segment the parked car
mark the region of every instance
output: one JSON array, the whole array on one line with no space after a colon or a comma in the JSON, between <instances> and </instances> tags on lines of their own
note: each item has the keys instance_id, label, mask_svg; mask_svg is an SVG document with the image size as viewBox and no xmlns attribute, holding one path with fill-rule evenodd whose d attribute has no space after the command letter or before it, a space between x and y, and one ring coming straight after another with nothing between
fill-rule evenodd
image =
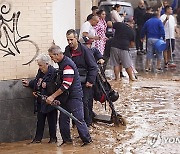
<instances>
[{"instance_id":1,"label":"parked car","mask_svg":"<svg viewBox=\"0 0 180 154\"><path fill-rule=\"evenodd\" d=\"M134 15L134 11L132 6L131 3L127 2L119 1L104 1L100 3L99 8L100 9L104 10L106 13L106 21L110 21L111 20L111 16L110 14L112 10L112 7L116 4L117 4L121 5L121 9L120 14L121 16L125 11L127 15L128 16L132 16Z\"/></svg>"},{"instance_id":2,"label":"parked car","mask_svg":"<svg viewBox=\"0 0 180 154\"><path fill-rule=\"evenodd\" d=\"M99 9L101 9L105 11L106 13L106 21L111 21L111 15L112 7L117 4L119 4L121 7L120 15L124 15L122 14L126 12L126 17L131 16L132 18L134 14L134 10L131 4L132 3L120 1L102 1L99 6ZM106 35L108 38L113 37L113 29L108 27L106 33Z\"/></svg>"}]
</instances>

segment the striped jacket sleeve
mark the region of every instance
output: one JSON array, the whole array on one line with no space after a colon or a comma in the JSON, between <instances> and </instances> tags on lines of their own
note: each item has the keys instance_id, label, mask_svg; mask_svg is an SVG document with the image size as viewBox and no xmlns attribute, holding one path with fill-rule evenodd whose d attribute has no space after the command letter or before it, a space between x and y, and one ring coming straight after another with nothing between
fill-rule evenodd
<instances>
[{"instance_id":1,"label":"striped jacket sleeve","mask_svg":"<svg viewBox=\"0 0 180 154\"><path fill-rule=\"evenodd\" d=\"M73 82L75 74L74 70L71 66L67 65L66 65L63 70L63 79L62 83L60 87L61 90L64 91L68 89L69 89Z\"/></svg>"}]
</instances>

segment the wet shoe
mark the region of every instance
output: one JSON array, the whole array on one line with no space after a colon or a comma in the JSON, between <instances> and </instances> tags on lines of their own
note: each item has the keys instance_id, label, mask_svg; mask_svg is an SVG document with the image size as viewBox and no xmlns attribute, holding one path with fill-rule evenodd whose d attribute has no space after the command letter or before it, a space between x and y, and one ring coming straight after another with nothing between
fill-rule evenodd
<instances>
[{"instance_id":1,"label":"wet shoe","mask_svg":"<svg viewBox=\"0 0 180 154\"><path fill-rule=\"evenodd\" d=\"M85 142L80 146L83 147L89 145L94 141L90 140L89 142Z\"/></svg>"},{"instance_id":2,"label":"wet shoe","mask_svg":"<svg viewBox=\"0 0 180 154\"><path fill-rule=\"evenodd\" d=\"M122 73L124 72L120 72L120 78L125 77L127 77Z\"/></svg>"},{"instance_id":3,"label":"wet shoe","mask_svg":"<svg viewBox=\"0 0 180 154\"><path fill-rule=\"evenodd\" d=\"M145 70L146 72L150 72L151 71L150 67L149 70L147 67Z\"/></svg>"},{"instance_id":4,"label":"wet shoe","mask_svg":"<svg viewBox=\"0 0 180 154\"><path fill-rule=\"evenodd\" d=\"M176 63L175 65L172 61L172 63L170 63L169 62L168 67L172 68L176 67Z\"/></svg>"},{"instance_id":5,"label":"wet shoe","mask_svg":"<svg viewBox=\"0 0 180 154\"><path fill-rule=\"evenodd\" d=\"M48 143L54 144L52 143L57 143L57 138L54 139L53 137L52 139L50 139Z\"/></svg>"},{"instance_id":6,"label":"wet shoe","mask_svg":"<svg viewBox=\"0 0 180 154\"><path fill-rule=\"evenodd\" d=\"M168 67L168 62L164 64L164 68L167 69Z\"/></svg>"},{"instance_id":7,"label":"wet shoe","mask_svg":"<svg viewBox=\"0 0 180 154\"><path fill-rule=\"evenodd\" d=\"M41 143L41 140L38 140L34 139L29 143L32 144L36 144L37 142L37 144Z\"/></svg>"},{"instance_id":8,"label":"wet shoe","mask_svg":"<svg viewBox=\"0 0 180 154\"><path fill-rule=\"evenodd\" d=\"M145 54L146 54L146 50L140 50L140 53Z\"/></svg>"},{"instance_id":9,"label":"wet shoe","mask_svg":"<svg viewBox=\"0 0 180 154\"><path fill-rule=\"evenodd\" d=\"M158 68L156 69L157 73L159 73L163 72L162 68Z\"/></svg>"},{"instance_id":10,"label":"wet shoe","mask_svg":"<svg viewBox=\"0 0 180 154\"><path fill-rule=\"evenodd\" d=\"M67 142L63 141L60 145L57 146L60 147L68 145L72 145L74 143L71 141L65 141Z\"/></svg>"},{"instance_id":11,"label":"wet shoe","mask_svg":"<svg viewBox=\"0 0 180 154\"><path fill-rule=\"evenodd\" d=\"M144 55L144 53L140 51L137 51L137 55Z\"/></svg>"}]
</instances>

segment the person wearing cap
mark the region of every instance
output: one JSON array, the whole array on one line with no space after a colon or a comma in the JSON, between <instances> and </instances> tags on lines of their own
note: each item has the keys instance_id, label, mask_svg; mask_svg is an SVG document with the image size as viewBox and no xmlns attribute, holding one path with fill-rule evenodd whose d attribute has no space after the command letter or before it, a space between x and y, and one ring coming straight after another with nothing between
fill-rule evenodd
<instances>
[{"instance_id":1,"label":"person wearing cap","mask_svg":"<svg viewBox=\"0 0 180 154\"><path fill-rule=\"evenodd\" d=\"M99 50L95 47L91 47L92 43L92 40L85 36L84 38L83 36L84 43L82 44L86 45L86 48L87 46L90 50L91 52L92 50L92 53L97 63L102 64L104 63L103 56Z\"/></svg>"},{"instance_id":2,"label":"person wearing cap","mask_svg":"<svg viewBox=\"0 0 180 154\"><path fill-rule=\"evenodd\" d=\"M83 44L78 41L78 37L76 31L72 29L69 29L66 33L67 40L69 45L67 46L66 46L64 54L65 55L69 57L73 60L77 67L80 75L81 83L83 91L83 99L84 111L84 115L85 121L88 127L91 125L91 118L89 112L89 93L92 87L95 82L98 70L96 61L91 51ZM93 41L92 39L91 41Z\"/></svg>"},{"instance_id":3,"label":"person wearing cap","mask_svg":"<svg viewBox=\"0 0 180 154\"><path fill-rule=\"evenodd\" d=\"M83 37L84 42L84 46L85 45L89 48L93 55L97 63L98 64L99 64L103 65L104 63L103 55L101 53L96 47L91 48L92 42L92 40L87 37ZM88 105L89 103L89 114L91 118L90 119L91 122L90 122L92 126L93 119L95 116L96 115L93 110L93 106L94 90L94 84L93 86L90 90L89 99Z\"/></svg>"},{"instance_id":4,"label":"person wearing cap","mask_svg":"<svg viewBox=\"0 0 180 154\"><path fill-rule=\"evenodd\" d=\"M130 80L133 81L135 80L132 73L132 61L129 52L129 47L132 46L133 46L135 37L134 31L132 27L133 27L134 23L133 17L127 17L126 18L125 22L127 23L117 22L112 25L115 30L115 32L114 36L111 41L110 58L110 62L111 64L114 68L115 80L118 80L120 75L119 76L120 70L120 68L121 62L128 75Z\"/></svg>"}]
</instances>

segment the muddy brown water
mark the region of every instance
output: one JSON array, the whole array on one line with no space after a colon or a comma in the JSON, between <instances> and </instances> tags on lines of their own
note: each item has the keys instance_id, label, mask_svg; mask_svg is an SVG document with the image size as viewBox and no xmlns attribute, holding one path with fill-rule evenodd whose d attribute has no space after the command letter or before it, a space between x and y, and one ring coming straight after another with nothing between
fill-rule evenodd
<instances>
[{"instance_id":1,"label":"muddy brown water","mask_svg":"<svg viewBox=\"0 0 180 154\"><path fill-rule=\"evenodd\" d=\"M122 80L117 82L111 81L110 82L115 90L119 91L120 97L114 104L116 109L127 121L127 126L114 127L113 124L95 123L94 128L90 128L90 132L93 140L92 144L85 147L79 146L82 144L79 138L77 138L78 134L76 129L72 129L73 145L69 145L62 147L58 147L56 146L62 142L59 134L58 144L48 144L48 139L43 140L42 144L26 144L31 141L24 141L12 143L0 143L0 154L35 154L82 154L86 153L95 154L105 153L110 154L114 153L121 154L171 154L169 153L180 154L180 143L178 139L180 139L180 122L179 118L180 114L180 76L172 76L160 74L150 75L141 73L136 82L129 82L127 78L123 78ZM106 112L103 105L95 101L94 109L97 114L110 114L110 110L108 106Z\"/></svg>"},{"instance_id":2,"label":"muddy brown water","mask_svg":"<svg viewBox=\"0 0 180 154\"><path fill-rule=\"evenodd\" d=\"M73 145L69 145L62 147L57 147L62 141L58 131L58 144L48 144L48 139L43 140L42 144L28 144L30 140L12 143L0 143L0 154L110 154L114 153L119 154L180 154L180 81L180 37L177 41L174 61L177 65L176 69L172 69L166 70L162 73L156 73L153 68L152 72L148 73L144 72L143 68L145 60L145 56L136 56L136 52L132 52L133 61L139 71L138 76L138 80L135 82L129 82L128 78L124 78L120 81L110 81L110 83L114 89L118 91L120 95L119 99L114 103L116 110L127 120L127 126L114 127L114 124L95 123L94 128L90 128L90 133L94 143L85 147L81 147L82 142L77 138L78 134L76 129L72 129ZM94 111L99 114L103 114L110 115L111 111L108 106L106 112L103 105L95 101L94 106Z\"/></svg>"}]
</instances>

